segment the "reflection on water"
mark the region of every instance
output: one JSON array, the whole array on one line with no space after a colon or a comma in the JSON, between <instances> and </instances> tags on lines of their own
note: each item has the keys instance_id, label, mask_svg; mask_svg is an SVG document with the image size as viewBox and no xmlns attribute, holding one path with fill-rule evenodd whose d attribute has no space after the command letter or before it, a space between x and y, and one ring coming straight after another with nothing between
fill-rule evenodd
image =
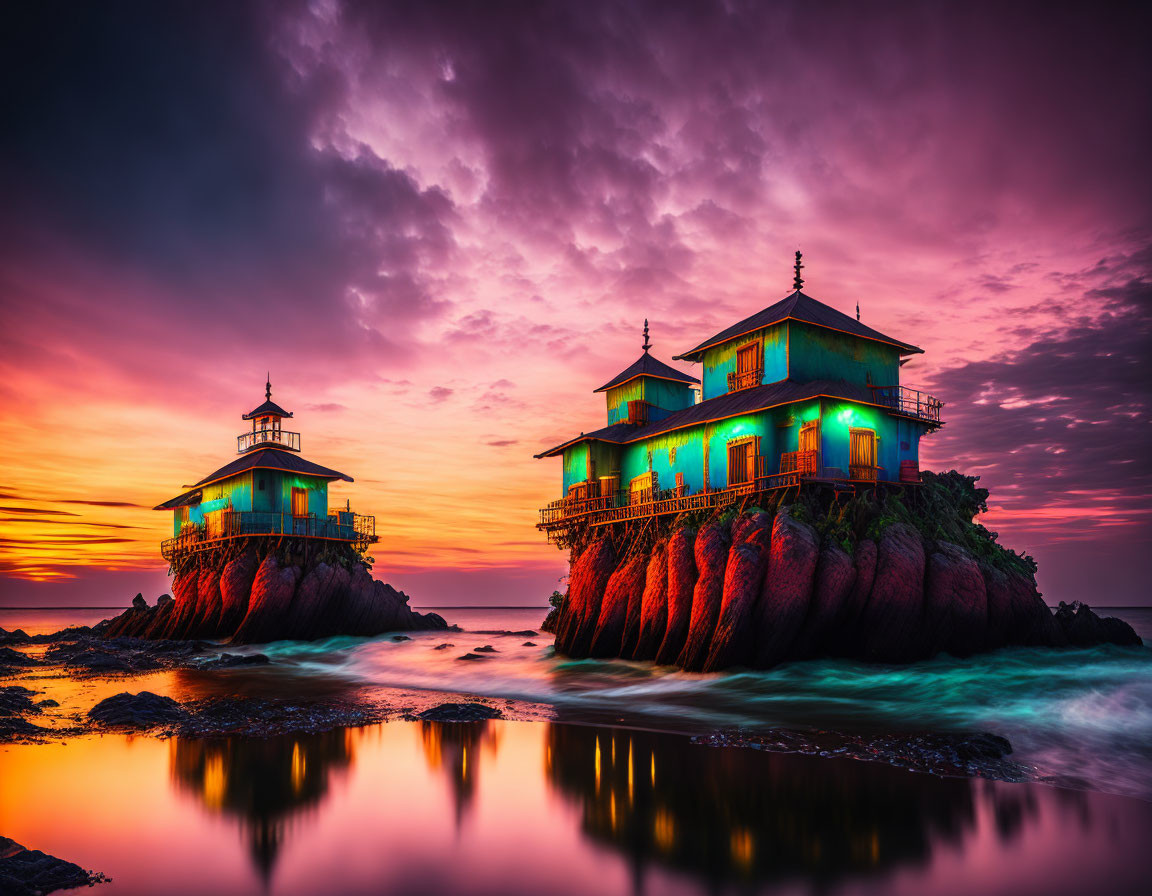
<instances>
[{"instance_id":1,"label":"reflection on water","mask_svg":"<svg viewBox=\"0 0 1152 896\"><path fill-rule=\"evenodd\" d=\"M254 861L266 879L270 873L293 817L320 803L328 793L331 775L344 771L353 761L352 732L345 729L311 735L267 738L174 739L171 743L170 765L172 779L180 791L194 797L207 810L237 819Z\"/></svg>"},{"instance_id":2,"label":"reflection on water","mask_svg":"<svg viewBox=\"0 0 1152 896\"><path fill-rule=\"evenodd\" d=\"M104 894L348 893L677 894L768 892L861 894L1138 892L1151 870L1146 844L1152 833L1152 803L1107 794L914 774L880 764L694 745L684 736L608 727L495 721L469 724L401 722L296 737L157 740L116 736L78 738L65 745L11 746L0 749L0 826L5 835L112 875Z\"/></svg>"}]
</instances>

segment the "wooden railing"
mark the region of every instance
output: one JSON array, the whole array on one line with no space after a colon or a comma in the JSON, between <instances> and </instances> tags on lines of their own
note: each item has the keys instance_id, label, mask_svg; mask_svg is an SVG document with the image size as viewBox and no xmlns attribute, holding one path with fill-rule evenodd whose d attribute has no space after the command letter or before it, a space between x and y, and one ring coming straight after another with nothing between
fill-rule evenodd
<instances>
[{"instance_id":1,"label":"wooden railing","mask_svg":"<svg viewBox=\"0 0 1152 896\"><path fill-rule=\"evenodd\" d=\"M750 388L761 384L763 377L763 368L758 368L742 372L729 372L727 379L729 392Z\"/></svg>"},{"instance_id":2,"label":"wooden railing","mask_svg":"<svg viewBox=\"0 0 1152 896\"><path fill-rule=\"evenodd\" d=\"M260 429L241 434L237 437L238 443L238 453L243 453L256 447L264 445L286 448L297 452L301 450L300 433L284 431L277 429Z\"/></svg>"},{"instance_id":3,"label":"wooden railing","mask_svg":"<svg viewBox=\"0 0 1152 896\"><path fill-rule=\"evenodd\" d=\"M872 465L849 464L849 479L860 481L876 481L878 472L880 468Z\"/></svg>"},{"instance_id":4,"label":"wooden railing","mask_svg":"<svg viewBox=\"0 0 1152 896\"><path fill-rule=\"evenodd\" d=\"M876 403L900 413L915 417L930 423L940 424L943 402L931 395L905 386L871 386Z\"/></svg>"},{"instance_id":5,"label":"wooden railing","mask_svg":"<svg viewBox=\"0 0 1152 896\"><path fill-rule=\"evenodd\" d=\"M288 513L223 511L218 519L204 525L186 527L178 536L161 543L161 555L170 562L175 556L202 549L222 540L240 537L262 535L286 535L300 537L345 541L362 551L378 540L375 530L375 516L340 511L323 519L314 515L298 516Z\"/></svg>"},{"instance_id":6,"label":"wooden railing","mask_svg":"<svg viewBox=\"0 0 1152 896\"><path fill-rule=\"evenodd\" d=\"M759 475L749 481L718 490L703 491L693 494L678 494L678 489L658 490L650 492L651 500L614 506L606 503L602 506L589 506L597 501L608 502L608 496L586 501L565 503L564 498L541 510L541 517L537 527L545 531L566 528L577 522L584 522L593 527L610 523L726 506L737 502L740 498L757 493L799 485L800 476L795 472Z\"/></svg>"},{"instance_id":7,"label":"wooden railing","mask_svg":"<svg viewBox=\"0 0 1152 896\"><path fill-rule=\"evenodd\" d=\"M781 454L780 473L796 473L803 477L815 476L818 471L818 452L813 450L803 451L785 452Z\"/></svg>"}]
</instances>

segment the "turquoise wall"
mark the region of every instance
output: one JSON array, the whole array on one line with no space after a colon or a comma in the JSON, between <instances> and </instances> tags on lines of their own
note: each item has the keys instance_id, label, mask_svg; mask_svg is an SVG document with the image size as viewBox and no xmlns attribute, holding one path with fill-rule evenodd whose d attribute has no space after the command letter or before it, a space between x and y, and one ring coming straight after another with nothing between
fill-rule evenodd
<instances>
[{"instance_id":1,"label":"turquoise wall","mask_svg":"<svg viewBox=\"0 0 1152 896\"><path fill-rule=\"evenodd\" d=\"M899 381L899 350L892 346L872 340L855 337L830 329L791 322L789 351L790 377L800 382L824 379L863 384L870 382L874 385L883 386L897 385Z\"/></svg>"},{"instance_id":2,"label":"turquoise wall","mask_svg":"<svg viewBox=\"0 0 1152 896\"><path fill-rule=\"evenodd\" d=\"M694 402L694 395L688 384L650 377L641 376L606 392L607 414L608 426L628 419L628 401L645 400L665 413L650 413L650 420L661 419L670 412L690 407Z\"/></svg>"},{"instance_id":3,"label":"turquoise wall","mask_svg":"<svg viewBox=\"0 0 1152 896\"><path fill-rule=\"evenodd\" d=\"M582 442L563 450L563 472L562 495L567 495L570 486L586 480L589 454L589 442Z\"/></svg>"},{"instance_id":4,"label":"turquoise wall","mask_svg":"<svg viewBox=\"0 0 1152 896\"><path fill-rule=\"evenodd\" d=\"M328 513L327 480L270 470L254 470L202 487L201 503L174 511L173 534L177 535L185 520L199 526L204 525L205 515L230 508L242 512L256 511L260 512L291 513L291 491L294 487L308 489L308 511L320 518L326 518ZM264 481L265 488L261 490L258 483Z\"/></svg>"},{"instance_id":5,"label":"turquoise wall","mask_svg":"<svg viewBox=\"0 0 1152 896\"><path fill-rule=\"evenodd\" d=\"M736 372L736 356L739 349L758 339L762 340L764 376L761 383L771 383L785 379L788 375L788 340L789 322L782 322L771 327L750 333L708 350L704 353L702 380L703 386L702 397L704 400L728 393L728 374Z\"/></svg>"}]
</instances>

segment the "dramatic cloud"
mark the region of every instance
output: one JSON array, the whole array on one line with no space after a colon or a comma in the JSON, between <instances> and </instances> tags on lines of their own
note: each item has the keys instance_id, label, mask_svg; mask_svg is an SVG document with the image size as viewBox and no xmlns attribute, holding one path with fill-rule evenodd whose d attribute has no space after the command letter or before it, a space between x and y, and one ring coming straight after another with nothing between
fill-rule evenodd
<instances>
[{"instance_id":1,"label":"dramatic cloud","mask_svg":"<svg viewBox=\"0 0 1152 896\"><path fill-rule=\"evenodd\" d=\"M11 581L162 567L155 548L172 521L148 509L227 461L241 413L260 403L267 371L310 457L355 476L333 494L379 516L382 573L422 602L541 601L563 571L560 554L530 538L537 508L556 495L558 469L530 455L603 420L602 397L588 394L638 356L644 318L662 360L785 295L792 251L804 248L809 293L927 351L904 368L904 381L929 386L946 401L947 426L924 444L929 465L978 471L994 492L989 520L1005 542L1038 553L1042 584L1071 582L1066 570L1108 554L1110 594L1141 598L1149 536L1148 354L1152 93L1145 47L1149 13L1133 5L764 3L741 2L423 3L327 1L307 3L20 5L7 11L0 65L9 92L0 143L0 455L10 499L57 510L6 520L0 567ZM83 505L75 526L139 527L139 538L120 544L55 545L66 526L36 526Z\"/></svg>"}]
</instances>

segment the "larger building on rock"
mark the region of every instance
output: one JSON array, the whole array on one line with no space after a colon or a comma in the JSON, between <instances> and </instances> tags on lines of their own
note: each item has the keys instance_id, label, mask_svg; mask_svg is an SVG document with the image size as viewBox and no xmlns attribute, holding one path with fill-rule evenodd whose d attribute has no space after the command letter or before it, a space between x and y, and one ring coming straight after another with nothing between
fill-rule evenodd
<instances>
[{"instance_id":1,"label":"larger building on rock","mask_svg":"<svg viewBox=\"0 0 1152 896\"><path fill-rule=\"evenodd\" d=\"M542 510L538 526L558 541L576 524L597 525L721 506L751 495L818 481L853 490L881 483L918 483L920 438L941 426L941 400L900 383L901 366L922 349L886 335L803 293L798 252L795 290L787 297L723 330L673 359L702 364L701 381L652 357L646 320L641 358L596 391L607 393L607 426L581 434L536 456L563 458L562 497Z\"/></svg>"},{"instance_id":2,"label":"larger building on rock","mask_svg":"<svg viewBox=\"0 0 1152 896\"><path fill-rule=\"evenodd\" d=\"M162 543L161 553L175 567L191 555L255 538L282 535L304 543L314 541L318 547L335 543L345 544L362 554L377 540L374 517L353 513L349 505L332 511L329 506L328 484L335 481L354 482L351 476L306 460L301 455L300 433L283 430L283 421L294 416L271 400L271 380L266 383L266 401L241 417L253 427L236 438L239 457L198 481L191 489L157 506L156 510L173 510L173 537Z\"/></svg>"}]
</instances>

